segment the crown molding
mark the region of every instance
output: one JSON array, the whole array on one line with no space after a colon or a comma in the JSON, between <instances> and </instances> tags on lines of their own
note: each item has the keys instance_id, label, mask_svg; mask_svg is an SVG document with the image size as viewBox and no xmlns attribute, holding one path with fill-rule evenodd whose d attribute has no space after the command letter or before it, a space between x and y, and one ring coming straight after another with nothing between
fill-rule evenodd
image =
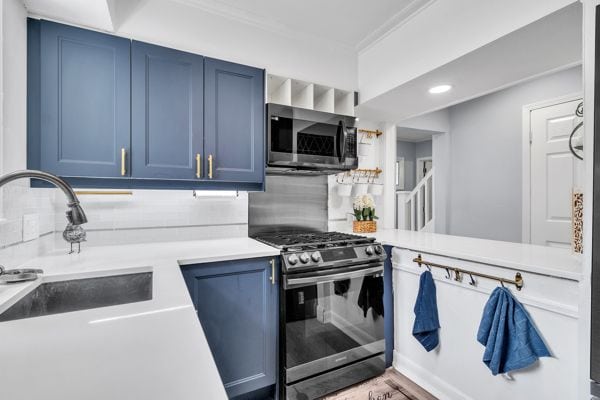
<instances>
[{"instance_id":1,"label":"crown molding","mask_svg":"<svg viewBox=\"0 0 600 400\"><path fill-rule=\"evenodd\" d=\"M366 51L377 43L385 38L405 24L436 1L437 0L413 0L410 4L395 14L382 24L375 30L368 35L356 45L355 50L359 55Z\"/></svg>"},{"instance_id":2,"label":"crown molding","mask_svg":"<svg viewBox=\"0 0 600 400\"><path fill-rule=\"evenodd\" d=\"M292 39L315 41L348 50L355 53L355 49L352 44L322 37L318 35L303 32L299 32L278 21L263 15L229 5L218 0L169 0L169 1L191 7L241 23Z\"/></svg>"}]
</instances>

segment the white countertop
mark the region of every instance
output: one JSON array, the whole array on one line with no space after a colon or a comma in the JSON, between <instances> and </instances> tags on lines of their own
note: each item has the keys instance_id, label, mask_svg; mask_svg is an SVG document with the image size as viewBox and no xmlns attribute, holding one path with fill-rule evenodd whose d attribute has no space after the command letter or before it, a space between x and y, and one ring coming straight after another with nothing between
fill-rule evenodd
<instances>
[{"instance_id":1,"label":"white countertop","mask_svg":"<svg viewBox=\"0 0 600 400\"><path fill-rule=\"evenodd\" d=\"M459 259L472 261L534 273L579 281L582 275L580 256L574 254L568 249L564 249L535 245L480 239L440 234L393 229L383 229L368 235L374 237L383 244L430 254L441 255Z\"/></svg>"},{"instance_id":2,"label":"white countertop","mask_svg":"<svg viewBox=\"0 0 600 400\"><path fill-rule=\"evenodd\" d=\"M227 398L215 364L180 271L180 265L237 259L274 256L279 255L279 250L247 238L225 239L94 247L84 247L81 254L68 255L61 251L30 261L25 265L44 268L43 277L33 282L0 286L0 313L43 282L153 270L153 299L148 301L12 321L0 323L0 369L2 373L1 398L13 400L31 400L35 399L66 400L84 399L88 400L171 399L183 400L204 398L214 400Z\"/></svg>"}]
</instances>

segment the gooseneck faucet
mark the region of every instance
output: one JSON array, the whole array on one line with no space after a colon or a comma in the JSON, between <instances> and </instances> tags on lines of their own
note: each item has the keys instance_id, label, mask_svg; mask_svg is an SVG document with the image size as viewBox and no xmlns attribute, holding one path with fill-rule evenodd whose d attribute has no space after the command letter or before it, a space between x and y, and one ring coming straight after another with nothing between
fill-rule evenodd
<instances>
[{"instance_id":1,"label":"gooseneck faucet","mask_svg":"<svg viewBox=\"0 0 600 400\"><path fill-rule=\"evenodd\" d=\"M67 206L66 216L68 223L63 234L63 238L71 244L71 254L73 251L73 243L77 243L80 251L80 243L85 240L86 234L81 225L87 222L87 218L74 191L69 184L62 179L56 176L46 172L37 170L24 170L17 171L0 176L0 187L12 181L23 178L33 178L45 181L51 183L62 190L68 199Z\"/></svg>"}]
</instances>

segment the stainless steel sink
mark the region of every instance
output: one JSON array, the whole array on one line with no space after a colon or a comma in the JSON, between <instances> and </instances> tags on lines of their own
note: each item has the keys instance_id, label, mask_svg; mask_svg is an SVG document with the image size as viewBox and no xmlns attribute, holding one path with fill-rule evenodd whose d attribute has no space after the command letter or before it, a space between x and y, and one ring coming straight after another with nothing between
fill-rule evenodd
<instances>
[{"instance_id":1,"label":"stainless steel sink","mask_svg":"<svg viewBox=\"0 0 600 400\"><path fill-rule=\"evenodd\" d=\"M42 284L22 298L0 315L0 322L36 317L103 307L152 300L152 272L127 274L42 283Z\"/></svg>"}]
</instances>

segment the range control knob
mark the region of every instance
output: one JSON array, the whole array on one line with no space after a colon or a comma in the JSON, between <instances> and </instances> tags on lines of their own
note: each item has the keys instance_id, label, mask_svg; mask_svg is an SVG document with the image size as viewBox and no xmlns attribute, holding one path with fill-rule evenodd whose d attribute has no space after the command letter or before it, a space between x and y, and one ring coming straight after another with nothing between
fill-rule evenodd
<instances>
[{"instance_id":1,"label":"range control knob","mask_svg":"<svg viewBox=\"0 0 600 400\"><path fill-rule=\"evenodd\" d=\"M288 259L289 264L293 265L297 264L298 260L298 256L295 254L293 254L289 256Z\"/></svg>"},{"instance_id":2,"label":"range control knob","mask_svg":"<svg viewBox=\"0 0 600 400\"><path fill-rule=\"evenodd\" d=\"M311 257L312 261L317 262L319 261L321 257L319 252L318 251L311 253Z\"/></svg>"},{"instance_id":3,"label":"range control knob","mask_svg":"<svg viewBox=\"0 0 600 400\"><path fill-rule=\"evenodd\" d=\"M372 246L367 246L365 249L365 253L370 256L372 256L374 254L374 250Z\"/></svg>"},{"instance_id":4,"label":"range control knob","mask_svg":"<svg viewBox=\"0 0 600 400\"><path fill-rule=\"evenodd\" d=\"M306 253L303 253L299 256L300 260L302 263L306 263L309 262L310 259L308 253L304 252Z\"/></svg>"},{"instance_id":5,"label":"range control knob","mask_svg":"<svg viewBox=\"0 0 600 400\"><path fill-rule=\"evenodd\" d=\"M376 246L375 247L375 252L377 255L381 255L383 253L383 249L382 246L378 245Z\"/></svg>"}]
</instances>

